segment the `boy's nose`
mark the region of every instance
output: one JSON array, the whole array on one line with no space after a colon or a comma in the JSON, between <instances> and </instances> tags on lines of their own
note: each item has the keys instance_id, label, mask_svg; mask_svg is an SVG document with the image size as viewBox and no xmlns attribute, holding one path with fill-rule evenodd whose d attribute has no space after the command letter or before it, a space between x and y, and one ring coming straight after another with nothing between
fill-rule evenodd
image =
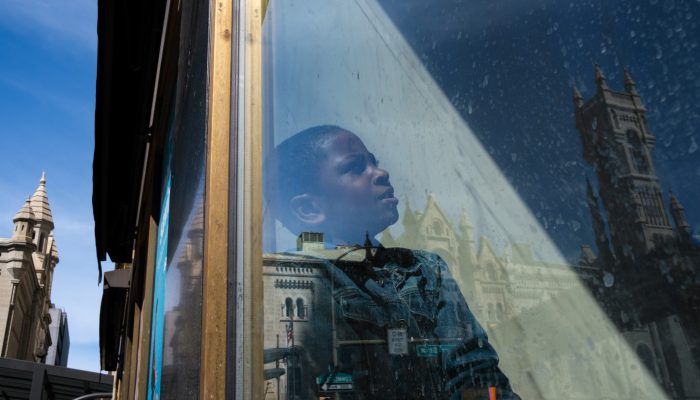
<instances>
[{"instance_id":1,"label":"boy's nose","mask_svg":"<svg viewBox=\"0 0 700 400\"><path fill-rule=\"evenodd\" d=\"M389 173L385 170L381 168L375 168L375 172L374 176L373 181L374 184L380 186L388 186L390 185L389 180Z\"/></svg>"}]
</instances>

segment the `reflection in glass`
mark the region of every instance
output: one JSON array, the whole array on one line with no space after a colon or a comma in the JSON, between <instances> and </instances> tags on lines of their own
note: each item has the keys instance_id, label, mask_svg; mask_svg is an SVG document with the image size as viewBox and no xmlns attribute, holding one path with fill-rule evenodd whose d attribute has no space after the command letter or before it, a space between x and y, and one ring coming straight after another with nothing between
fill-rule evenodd
<instances>
[{"instance_id":1,"label":"reflection in glass","mask_svg":"<svg viewBox=\"0 0 700 400\"><path fill-rule=\"evenodd\" d=\"M503 399L516 399L505 376L498 368L498 358L483 329L470 311L446 263L437 254L397 247L388 249L370 239L398 221L398 202L389 175L357 135L337 126L324 125L307 129L292 136L277 146L267 162L268 198L278 205L277 214L286 228L298 235L297 251L266 257L277 272L304 271L315 275L313 280L305 279L304 283L319 284L317 302L309 331L300 335L298 327L304 316L304 301L297 297L295 314L293 298L285 298L287 342L292 351L286 360L288 375L285 395L289 398L307 398L318 393L346 392L352 398L460 398L466 393L484 394L491 390ZM443 235L442 222L436 219L430 224L429 235ZM294 278L289 284L300 289L304 284ZM503 308L499 302L496 320L502 318ZM279 368L279 361L275 360L275 369ZM276 336L274 346L280 346Z\"/></svg>"},{"instance_id":2,"label":"reflection in glass","mask_svg":"<svg viewBox=\"0 0 700 400\"><path fill-rule=\"evenodd\" d=\"M698 268L700 257L694 232L700 211L692 203L700 193L684 176L694 176L698 167L693 105L700 101L695 87L698 74L694 40L700 33L692 17L699 12L691 2L533 2L361 0L334 3L309 1L271 1L265 18L266 176L264 264L266 348L288 348L290 355L267 363L266 369L281 368L288 372L268 382L267 398L405 398L425 396L430 367L399 371L400 383L377 395L394 357L425 358L416 363L450 357L450 347L419 347L409 337L406 357L400 340L389 347L388 326L383 333L351 323L348 337L340 326L350 317L372 319L373 308L360 300L382 291L353 283L374 272L377 281L392 282L394 270L386 265L425 256L443 267L454 280L459 305L463 296L500 358L499 368L523 399L689 399L700 397ZM323 180L333 174L372 170L396 206L383 208L361 201L362 181L347 180L348 186L334 186L325 204L320 176L304 189L306 197L279 196L289 182L276 171L294 164L275 165L274 150L297 132L328 123L360 134L362 146L346 137L345 145L364 155L346 164L326 162ZM302 298L309 311L304 322L295 311L280 317L286 298ZM408 294L411 313L421 313L425 300ZM380 351L352 340L366 340L371 335ZM378 259L388 261L381 267L365 267ZM311 167L299 170L300 175L316 171ZM660 39L671 35L677 46ZM301 217L307 225L296 224L293 217Z\"/></svg>"}]
</instances>

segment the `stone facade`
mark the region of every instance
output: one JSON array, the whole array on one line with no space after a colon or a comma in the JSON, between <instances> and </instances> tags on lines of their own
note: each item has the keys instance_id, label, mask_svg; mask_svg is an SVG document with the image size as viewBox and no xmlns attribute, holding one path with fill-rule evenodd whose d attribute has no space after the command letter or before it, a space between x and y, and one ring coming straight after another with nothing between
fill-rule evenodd
<instances>
[{"instance_id":1,"label":"stone facade","mask_svg":"<svg viewBox=\"0 0 700 400\"><path fill-rule=\"evenodd\" d=\"M51 298L51 289L54 270L59 260L58 254L53 234L54 225L46 191L46 180L43 173L38 187L33 195L27 200L14 217L14 227L11 238L0 239L0 341L2 345L0 356L36 362L45 362L48 349L52 342L49 326L52 320L49 311L52 307Z\"/></svg>"},{"instance_id":2,"label":"stone facade","mask_svg":"<svg viewBox=\"0 0 700 400\"><path fill-rule=\"evenodd\" d=\"M598 253L585 256L585 263L599 272L587 282L610 319L625 336L629 344L669 397L675 399L694 399L700 396L700 247L691 237L691 231L680 200L670 191L666 200L661 189L661 180L655 169L652 152L656 139L647 120L647 110L629 72L624 70L624 92L611 89L602 70L596 65L595 72L596 92L587 102L574 87L573 99L576 124L583 146L584 159L595 169L598 193L588 182L587 195Z\"/></svg>"}]
</instances>

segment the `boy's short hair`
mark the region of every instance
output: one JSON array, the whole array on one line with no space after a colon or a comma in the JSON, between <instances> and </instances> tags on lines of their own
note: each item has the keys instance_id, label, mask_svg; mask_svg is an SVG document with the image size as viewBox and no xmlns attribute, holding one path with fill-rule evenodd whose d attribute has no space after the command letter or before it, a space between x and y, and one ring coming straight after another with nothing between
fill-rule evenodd
<instances>
[{"instance_id":1,"label":"boy's short hair","mask_svg":"<svg viewBox=\"0 0 700 400\"><path fill-rule=\"evenodd\" d=\"M319 152L319 148L326 139L336 134L350 131L335 125L320 125L305 129L293 135L277 145L266 161L264 170L265 194L268 203L275 207L278 219L295 234L299 224L289 207L290 201L294 196L306 193L314 193L317 189L319 164L324 155Z\"/></svg>"}]
</instances>

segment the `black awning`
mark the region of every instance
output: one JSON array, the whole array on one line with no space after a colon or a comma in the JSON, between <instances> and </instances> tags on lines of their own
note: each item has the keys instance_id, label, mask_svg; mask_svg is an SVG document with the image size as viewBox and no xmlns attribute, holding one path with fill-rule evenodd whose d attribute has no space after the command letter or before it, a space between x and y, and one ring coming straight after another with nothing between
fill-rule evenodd
<instances>
[{"instance_id":1,"label":"black awning","mask_svg":"<svg viewBox=\"0 0 700 400\"><path fill-rule=\"evenodd\" d=\"M166 2L162 0L151 1L129 0L100 0L98 7L98 48L95 123L95 150L93 162L93 208L97 257L99 261L105 261L107 254L114 263L131 262L139 193L149 126L150 113Z\"/></svg>"},{"instance_id":2,"label":"black awning","mask_svg":"<svg viewBox=\"0 0 700 400\"><path fill-rule=\"evenodd\" d=\"M116 371L119 360L121 334L123 329L125 312L128 293L130 287L131 273L131 269L121 269L104 273L104 287L100 311L100 322L99 329L101 369L108 371Z\"/></svg>"}]
</instances>

